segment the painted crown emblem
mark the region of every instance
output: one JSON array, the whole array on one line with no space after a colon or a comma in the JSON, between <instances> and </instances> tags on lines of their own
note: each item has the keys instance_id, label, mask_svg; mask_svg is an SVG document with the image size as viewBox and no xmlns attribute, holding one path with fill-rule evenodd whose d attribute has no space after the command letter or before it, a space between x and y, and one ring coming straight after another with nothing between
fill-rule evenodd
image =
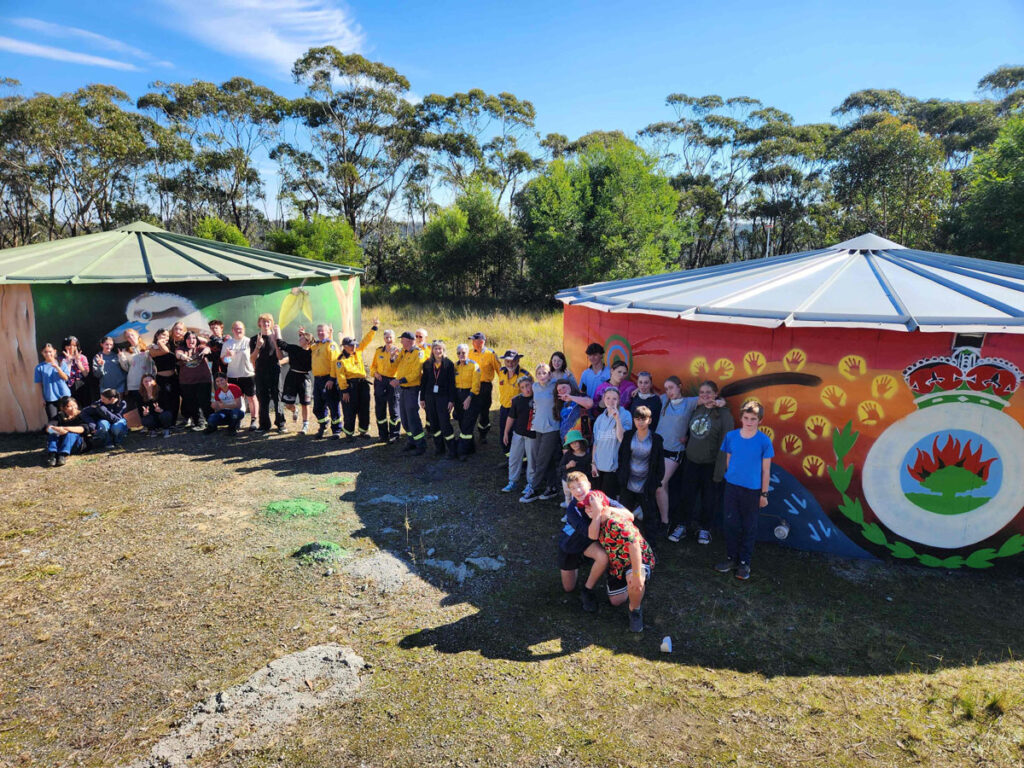
<instances>
[{"instance_id":1,"label":"painted crown emblem","mask_svg":"<svg viewBox=\"0 0 1024 768\"><path fill-rule=\"evenodd\" d=\"M942 403L974 403L1001 410L1009 404L1009 399L1017 389L1024 375L1018 367L1006 360L999 358L981 357L976 349L966 347L955 350L950 356L934 356L919 361L903 370L903 376L914 397L918 409Z\"/></svg>"}]
</instances>

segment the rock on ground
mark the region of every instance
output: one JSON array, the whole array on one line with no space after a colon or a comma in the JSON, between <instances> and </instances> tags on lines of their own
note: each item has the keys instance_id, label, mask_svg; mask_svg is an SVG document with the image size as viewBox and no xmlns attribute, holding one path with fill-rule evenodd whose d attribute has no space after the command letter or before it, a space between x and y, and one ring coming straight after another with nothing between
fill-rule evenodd
<instances>
[{"instance_id":1,"label":"rock on ground","mask_svg":"<svg viewBox=\"0 0 1024 768\"><path fill-rule=\"evenodd\" d=\"M406 562L392 554L382 551L378 551L372 555L351 562L343 569L345 573L357 579L368 579L373 581L381 593L390 593L398 591L406 582L412 574L410 567Z\"/></svg>"},{"instance_id":2,"label":"rock on ground","mask_svg":"<svg viewBox=\"0 0 1024 768\"><path fill-rule=\"evenodd\" d=\"M195 706L190 714L168 735L153 746L148 756L131 764L130 768L185 768L212 749L230 744L235 751L256 749L283 727L294 721L304 712L328 704L349 701L358 694L361 684L359 674L367 665L352 649L335 644L325 644L308 648L273 661L244 682L212 696Z\"/></svg>"}]
</instances>

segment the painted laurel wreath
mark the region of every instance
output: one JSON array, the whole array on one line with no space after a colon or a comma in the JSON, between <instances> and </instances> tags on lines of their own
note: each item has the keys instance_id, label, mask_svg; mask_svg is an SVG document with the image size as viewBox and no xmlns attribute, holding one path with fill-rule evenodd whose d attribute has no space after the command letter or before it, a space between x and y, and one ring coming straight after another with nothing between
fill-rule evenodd
<instances>
[{"instance_id":1,"label":"painted laurel wreath","mask_svg":"<svg viewBox=\"0 0 1024 768\"><path fill-rule=\"evenodd\" d=\"M1016 534L1007 539L998 550L991 548L978 549L966 556L958 555L942 558L925 553L918 553L908 544L902 541L890 541L885 532L877 523L867 523L864 519L864 512L861 500L847 495L853 476L854 465L843 462L860 435L852 429L852 420L841 429L833 431L833 448L836 458L836 465L827 469L833 485L841 495L842 503L838 509L846 518L859 525L865 539L877 545L887 548L894 558L909 560L915 559L923 565L931 567L958 568L965 566L979 569L992 567L994 559L1012 556L1024 552L1024 535Z\"/></svg>"}]
</instances>

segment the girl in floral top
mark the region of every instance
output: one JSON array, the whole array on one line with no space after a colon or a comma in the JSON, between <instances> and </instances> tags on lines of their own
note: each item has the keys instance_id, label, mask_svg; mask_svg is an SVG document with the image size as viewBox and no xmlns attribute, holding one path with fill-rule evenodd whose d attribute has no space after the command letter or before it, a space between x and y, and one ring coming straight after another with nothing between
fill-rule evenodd
<instances>
[{"instance_id":1,"label":"girl in floral top","mask_svg":"<svg viewBox=\"0 0 1024 768\"><path fill-rule=\"evenodd\" d=\"M632 632L643 632L643 622L641 605L646 589L646 582L650 577L655 564L653 551L633 522L632 517L611 506L608 498L602 491L591 491L585 498L585 510L591 521L588 534L591 539L596 539L609 557L607 584L609 599L612 605L620 605L628 600L629 606L629 627Z\"/></svg>"}]
</instances>

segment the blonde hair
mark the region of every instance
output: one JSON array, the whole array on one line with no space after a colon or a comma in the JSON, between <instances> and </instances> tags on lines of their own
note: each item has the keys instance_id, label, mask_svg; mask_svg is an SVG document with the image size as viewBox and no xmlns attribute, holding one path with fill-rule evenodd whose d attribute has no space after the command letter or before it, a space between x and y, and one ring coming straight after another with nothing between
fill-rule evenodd
<instances>
[{"instance_id":1,"label":"blonde hair","mask_svg":"<svg viewBox=\"0 0 1024 768\"><path fill-rule=\"evenodd\" d=\"M566 479L566 484L577 483L585 483L590 486L590 480L585 473L578 471L572 471L567 474Z\"/></svg>"},{"instance_id":2,"label":"blonde hair","mask_svg":"<svg viewBox=\"0 0 1024 768\"><path fill-rule=\"evenodd\" d=\"M274 322L274 316L270 313L263 313L259 315L257 322L258 323L264 320L268 320L273 326Z\"/></svg>"}]
</instances>

